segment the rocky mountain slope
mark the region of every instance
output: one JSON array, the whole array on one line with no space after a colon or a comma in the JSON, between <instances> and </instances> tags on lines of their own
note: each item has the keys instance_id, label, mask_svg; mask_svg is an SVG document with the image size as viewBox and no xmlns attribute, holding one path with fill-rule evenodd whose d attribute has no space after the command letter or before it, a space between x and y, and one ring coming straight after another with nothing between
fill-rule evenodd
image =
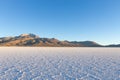
<instances>
[{"instance_id":1,"label":"rocky mountain slope","mask_svg":"<svg viewBox=\"0 0 120 80\"><path fill-rule=\"evenodd\" d=\"M4 37L0 38L0 46L44 46L59 47L99 47L103 46L95 42L91 41L85 41L81 42L73 41L72 42L68 41L61 41L57 39L53 38L41 38L38 36L34 34L21 34L21 35L13 37Z\"/></svg>"}]
</instances>

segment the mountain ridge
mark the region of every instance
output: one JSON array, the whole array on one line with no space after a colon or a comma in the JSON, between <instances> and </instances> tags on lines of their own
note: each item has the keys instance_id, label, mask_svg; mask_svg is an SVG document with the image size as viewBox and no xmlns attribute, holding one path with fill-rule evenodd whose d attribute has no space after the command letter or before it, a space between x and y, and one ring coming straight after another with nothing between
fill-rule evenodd
<instances>
[{"instance_id":1,"label":"mountain ridge","mask_svg":"<svg viewBox=\"0 0 120 80\"><path fill-rule=\"evenodd\" d=\"M61 41L55 38L42 38L37 35L30 33L28 34L22 34L18 36L10 37L4 37L0 38L0 46L30 46L45 47L115 47L115 44L114 46L110 45L108 45L104 46L97 43L93 41Z\"/></svg>"}]
</instances>

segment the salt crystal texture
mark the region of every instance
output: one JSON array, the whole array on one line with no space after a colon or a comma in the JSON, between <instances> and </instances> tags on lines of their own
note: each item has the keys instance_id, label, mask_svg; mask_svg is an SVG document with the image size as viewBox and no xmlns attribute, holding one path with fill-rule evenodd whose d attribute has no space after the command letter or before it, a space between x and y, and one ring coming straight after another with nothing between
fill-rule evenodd
<instances>
[{"instance_id":1,"label":"salt crystal texture","mask_svg":"<svg viewBox=\"0 0 120 80\"><path fill-rule=\"evenodd\" d=\"M58 47L50 48L52 47L1 47L0 50L0 80L120 80L120 48L82 48Z\"/></svg>"}]
</instances>

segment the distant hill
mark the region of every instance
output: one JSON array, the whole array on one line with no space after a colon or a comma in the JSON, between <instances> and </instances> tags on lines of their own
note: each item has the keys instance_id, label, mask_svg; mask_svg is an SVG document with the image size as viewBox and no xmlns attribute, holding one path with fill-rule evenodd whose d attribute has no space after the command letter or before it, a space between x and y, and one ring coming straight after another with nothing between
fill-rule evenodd
<instances>
[{"instance_id":1,"label":"distant hill","mask_svg":"<svg viewBox=\"0 0 120 80\"><path fill-rule=\"evenodd\" d=\"M108 45L105 47L120 47L120 44L110 44L112 45Z\"/></svg>"},{"instance_id":2,"label":"distant hill","mask_svg":"<svg viewBox=\"0 0 120 80\"><path fill-rule=\"evenodd\" d=\"M101 47L103 46L93 41L84 41L80 42L79 40L79 42L75 41L61 41L57 39L53 38L41 38L38 36L34 34L21 34L21 35L13 37L4 37L0 38L0 46L43 46L58 47Z\"/></svg>"},{"instance_id":3,"label":"distant hill","mask_svg":"<svg viewBox=\"0 0 120 80\"><path fill-rule=\"evenodd\" d=\"M71 42L70 43L83 45L86 47L101 47L103 46L93 41L83 41L81 42L73 41Z\"/></svg>"}]
</instances>

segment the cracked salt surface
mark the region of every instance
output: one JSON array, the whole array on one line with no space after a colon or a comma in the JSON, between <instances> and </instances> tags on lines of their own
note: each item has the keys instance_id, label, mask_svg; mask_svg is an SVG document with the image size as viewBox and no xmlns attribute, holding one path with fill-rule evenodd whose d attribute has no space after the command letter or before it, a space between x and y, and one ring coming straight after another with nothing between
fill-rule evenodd
<instances>
[{"instance_id":1,"label":"cracked salt surface","mask_svg":"<svg viewBox=\"0 0 120 80\"><path fill-rule=\"evenodd\" d=\"M118 48L65 48L67 47L62 48L58 47L60 48L40 47L1 47L0 50L0 80L120 80L120 49Z\"/></svg>"}]
</instances>

